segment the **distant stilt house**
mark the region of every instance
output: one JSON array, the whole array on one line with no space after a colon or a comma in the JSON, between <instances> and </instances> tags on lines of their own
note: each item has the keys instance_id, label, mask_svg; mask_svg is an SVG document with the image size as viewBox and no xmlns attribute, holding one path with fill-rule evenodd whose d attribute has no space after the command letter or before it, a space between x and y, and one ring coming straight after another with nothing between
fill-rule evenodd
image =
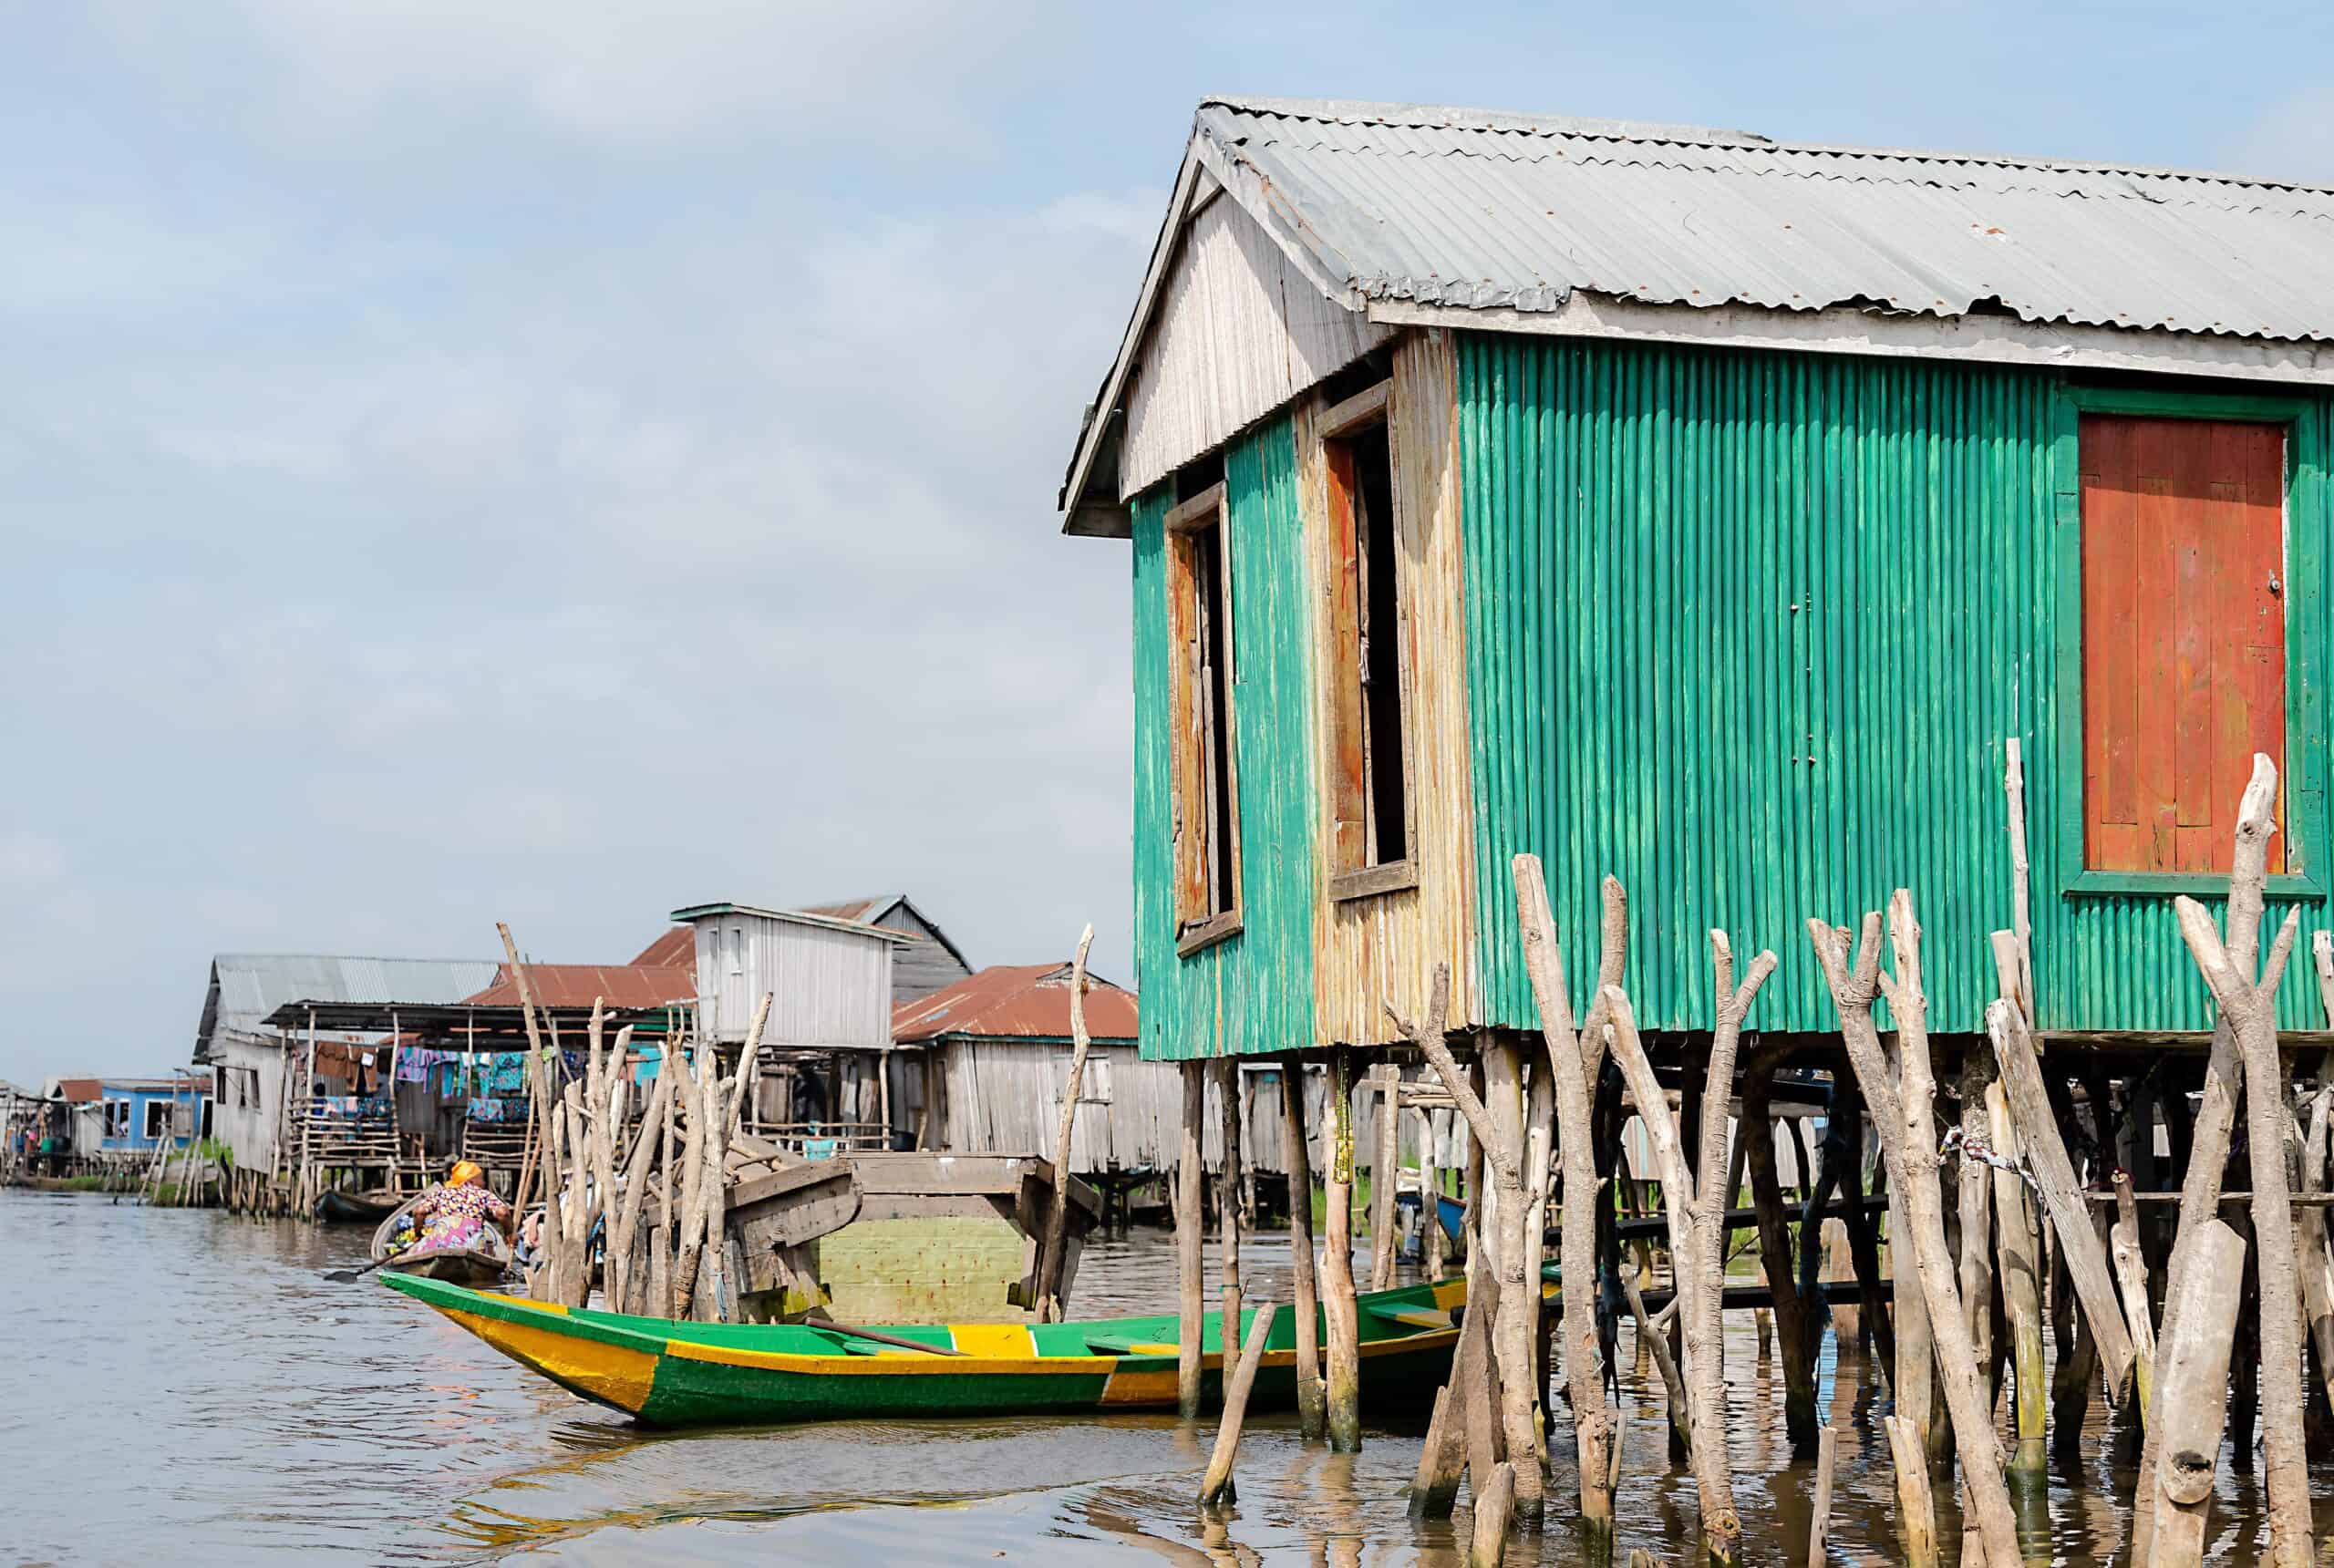
<instances>
[{"instance_id":1,"label":"distant stilt house","mask_svg":"<svg viewBox=\"0 0 2334 1568\"><path fill-rule=\"evenodd\" d=\"M761 1040L762 1078L753 1119L785 1143L813 1140L827 1149L882 1148L893 1141L886 1059L890 1052L894 953L914 940L905 934L829 916L731 903L712 903L675 910L671 919L692 927L699 1033L729 1060L744 1045L763 996L772 999Z\"/></svg>"},{"instance_id":2,"label":"distant stilt house","mask_svg":"<svg viewBox=\"0 0 2334 1568\"><path fill-rule=\"evenodd\" d=\"M974 973L959 947L904 894L890 893L829 903L800 906L791 913L881 928L904 938L893 947L892 987L895 1005L913 1001ZM634 960L635 965L694 964L697 938L691 926L673 926Z\"/></svg>"},{"instance_id":3,"label":"distant stilt house","mask_svg":"<svg viewBox=\"0 0 2334 1568\"><path fill-rule=\"evenodd\" d=\"M1051 1157L1072 1053L1069 965L993 965L895 1010L893 1102L895 1130L915 1147L970 1153L1038 1153ZM1138 1051L1139 1013L1136 994L1090 975L1086 1011L1090 1045L1072 1132L1072 1170L1081 1177L1162 1170L1173 1161L1180 1106L1180 1075L1173 1065L1142 1060ZM1265 1093L1250 1084L1243 1099L1250 1124L1247 1146L1259 1170L1280 1172L1278 1078L1269 1066L1261 1069ZM1211 1171L1220 1162L1221 1134L1208 1140L1205 1157Z\"/></svg>"},{"instance_id":4,"label":"distant stilt house","mask_svg":"<svg viewBox=\"0 0 2334 1568\"><path fill-rule=\"evenodd\" d=\"M96 1143L85 1153L91 1163L134 1166L149 1160L160 1150L183 1150L214 1134L211 1075L197 1072L168 1077L102 1077L96 1080L98 1114Z\"/></svg>"},{"instance_id":5,"label":"distant stilt house","mask_svg":"<svg viewBox=\"0 0 2334 1568\"><path fill-rule=\"evenodd\" d=\"M2144 1192L2178 1187L2153 1129L2186 1149L2215 1009L2173 913L2174 895L2226 899L2256 756L2275 766L2263 937L2297 910L2302 951L2329 926L2326 691L2334 334L2334 192L2268 181L2058 161L1793 145L1740 132L1342 102L1214 98L1203 103L1126 333L1073 449L1059 500L1065 532L1130 542L1134 704L1134 946L1143 1059L1308 1058L1353 1075L1401 1071L1451 1108L1442 1048L1487 1074L1493 1110L1548 1072L1519 908L1537 857L1574 1023L1600 1003L1600 926L1643 1054L1591 1037L1597 1177L1613 1174L1626 1115L1654 1114L1620 1070L1645 1058L1692 1166L1714 1182L1730 1161L1695 1146L1704 1093L1750 1099L1749 1143L1771 1145L1775 1103L1846 1096L1845 1142L1810 1160L1868 1207L1854 1161L1869 981L1832 959L1833 933L1909 893L1889 968L1915 944L1945 1123L1987 1137L1989 1016L2046 1047L2009 1112L2102 1187L2121 1160ZM2319 979L2297 954L2273 999L2278 1026L2327 1042ZM1781 965L1723 1025L1720 994L1763 948ZM2112 1391L2132 1362L2124 1330L2092 1293ZM2142 1247L2163 1267L2173 1207L2143 1204ZM1706 1084L1700 1065L1721 1038L1741 1071ZM1813 1442L1812 1395L1792 1406L1792 1441Z\"/></svg>"},{"instance_id":6,"label":"distant stilt house","mask_svg":"<svg viewBox=\"0 0 2334 1568\"><path fill-rule=\"evenodd\" d=\"M336 1121L387 1131L391 1110L386 1103L369 1107L389 1073L391 1041L385 1034L317 1030L304 1011L281 1027L268 1020L292 1004L363 1004L377 1006L386 1024L400 1003L423 1006L457 1002L491 984L499 967L491 961L425 960L321 955L222 954L212 959L192 1059L213 1069L216 1082L215 1128L237 1171L247 1175L280 1170L288 1135L296 1145L299 1107L287 1103L286 1084L305 1088L308 1106L319 1096L336 1105Z\"/></svg>"}]
</instances>

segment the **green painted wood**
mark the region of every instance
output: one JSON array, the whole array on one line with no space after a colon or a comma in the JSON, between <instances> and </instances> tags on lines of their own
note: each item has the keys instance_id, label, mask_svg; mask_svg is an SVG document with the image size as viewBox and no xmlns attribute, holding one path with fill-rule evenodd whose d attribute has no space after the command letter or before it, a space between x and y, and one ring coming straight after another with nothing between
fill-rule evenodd
<instances>
[{"instance_id":1,"label":"green painted wood","mask_svg":"<svg viewBox=\"0 0 2334 1568\"><path fill-rule=\"evenodd\" d=\"M1136 499L1132 512L1135 736L1133 861L1135 964L1141 999L1140 1053L1144 1059L1179 1060L1216 1055L1283 1051L1313 1044L1313 914L1318 856L1308 645L1311 626L1293 421L1284 418L1233 443L1225 451L1224 475L1232 578L1234 748L1239 805L1243 925L1239 934L1187 956L1178 955L1174 931L1164 516L1173 502L1172 486L1161 486Z\"/></svg>"},{"instance_id":2,"label":"green painted wood","mask_svg":"<svg viewBox=\"0 0 2334 1568\"><path fill-rule=\"evenodd\" d=\"M2070 774L2060 724L2080 727L2060 691L2061 625L2081 612L2067 556L2075 396L2054 374L2001 367L1645 346L1467 334L1458 346L1481 950L1490 1022L1535 1027L1516 928L1509 861L1521 849L1542 854L1575 995L1589 982L1599 877L1616 873L1631 892L1630 990L1651 1027L1708 1028L1714 1013L1706 931L1725 927L1740 954L1771 946L1782 962L1749 1019L1751 1028L1830 1031L1836 1024L1802 925L1811 914L1847 923L1907 885L1923 922L1933 1028L1974 1031L1994 986L1985 934L2011 921L2001 779L2003 737L2024 738L2039 994L2046 1028L2201 1029L2210 1012L2161 888L2069 894L2068 791L2081 789L2079 735ZM2293 484L2289 757L2323 753L2327 403L2300 407ZM2291 851L2310 869L2328 848L2324 799L2312 765L2298 774ZM2290 966L2279 1005L2288 1027L2324 1024L2307 961ZM2302 892L2306 931L2327 916L2310 888Z\"/></svg>"},{"instance_id":3,"label":"green painted wood","mask_svg":"<svg viewBox=\"0 0 2334 1568\"><path fill-rule=\"evenodd\" d=\"M1173 1314L1032 1326L1032 1344L1043 1357L1090 1361L1094 1366L1014 1369L996 1363L914 1357L859 1360L849 1373L700 1360L668 1353L676 1345L831 1358L839 1348L834 1335L807 1326L698 1324L578 1309L562 1313L530 1303L410 1275L391 1275L383 1283L480 1331L469 1319L522 1326L573 1353L535 1360L504 1351L578 1397L625 1409L578 1380L599 1351L653 1360L652 1384L636 1417L656 1427L766 1423L863 1417L971 1416L1172 1407L1174 1356L1131 1357L1098 1348L1091 1341L1172 1345L1179 1329ZM1420 1284L1360 1297L1362 1346L1388 1345L1384 1353L1363 1355L1364 1394L1374 1409L1422 1402L1448 1375L1455 1333L1420 1330L1366 1309L1426 1312L1437 1307L1438 1286ZM1287 1408L1295 1403L1294 1367L1264 1368L1251 1395L1255 1408ZM1267 1350L1295 1348L1294 1309L1277 1307L1265 1329ZM951 1334L945 1326L883 1326L879 1332L946 1346ZM1206 1315L1203 1347L1221 1361L1220 1314ZM1150 1375L1140 1387L1106 1393L1115 1372ZM1205 1397L1220 1401L1220 1367L1205 1370ZM1254 1333L1257 1315L1251 1310L1244 1326Z\"/></svg>"}]
</instances>

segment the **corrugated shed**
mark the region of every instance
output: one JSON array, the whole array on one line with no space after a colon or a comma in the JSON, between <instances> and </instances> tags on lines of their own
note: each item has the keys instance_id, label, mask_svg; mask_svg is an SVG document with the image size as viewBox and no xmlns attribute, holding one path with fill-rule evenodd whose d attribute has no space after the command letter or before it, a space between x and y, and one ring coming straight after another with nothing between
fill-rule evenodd
<instances>
[{"instance_id":1,"label":"corrugated shed","mask_svg":"<svg viewBox=\"0 0 2334 1568\"><path fill-rule=\"evenodd\" d=\"M1482 1016L1475 958L1473 825L1466 669L1460 461L1452 408L1455 391L1454 353L1449 335L1420 331L1406 337L1394 354L1394 405L1399 578L1403 600L1411 806L1419 838L1410 855L1418 875L1416 887L1346 902L1331 900L1326 877L1316 887L1317 1037L1323 1043L1380 1044L1395 1037L1385 1006L1414 1018L1426 1008L1434 965L1447 963L1452 976L1447 1019L1455 1026ZM1313 419L1322 409L1300 409L1296 432L1309 539L1306 555L1316 583L1326 583L1332 567L1327 478ZM1315 776L1331 778L1336 741L1327 703L1315 703ZM1335 634L1327 589L1314 593L1314 647L1327 649Z\"/></svg>"},{"instance_id":2,"label":"corrugated shed","mask_svg":"<svg viewBox=\"0 0 2334 1568\"><path fill-rule=\"evenodd\" d=\"M1171 1059L1303 1047L1314 1040L1312 954L1317 849L1315 771L1302 738L1311 734L1310 603L1293 423L1284 418L1234 443L1225 453L1225 484L1236 687L1233 700L1243 867L1244 930L1185 959L1177 954L1172 872L1166 561L1162 521L1174 499L1163 486L1136 501L1132 548L1135 711L1134 938L1144 1057Z\"/></svg>"},{"instance_id":3,"label":"corrugated shed","mask_svg":"<svg viewBox=\"0 0 2334 1568\"><path fill-rule=\"evenodd\" d=\"M195 1059L203 1060L213 1035L223 1029L256 1030L263 1018L285 1004L297 1001L377 1003L458 1003L492 983L500 966L492 961L429 960L353 956L277 954L220 954L214 957L195 1047Z\"/></svg>"},{"instance_id":4,"label":"corrugated shed","mask_svg":"<svg viewBox=\"0 0 2334 1568\"><path fill-rule=\"evenodd\" d=\"M894 1008L892 1037L900 1044L925 1043L940 1037L1065 1041L1071 1038L1071 967L1067 964L1027 965L994 965L930 995ZM1085 1010L1090 1034L1094 1041L1133 1044L1138 1033L1138 1008L1135 995L1090 974Z\"/></svg>"},{"instance_id":5,"label":"corrugated shed","mask_svg":"<svg viewBox=\"0 0 2334 1568\"><path fill-rule=\"evenodd\" d=\"M1797 312L1849 304L1948 317L1997 307L2025 320L2317 342L2334 341L2334 191L2294 183L2102 164L1774 142L1748 133L1419 107L1267 99L1214 99L1201 105L1195 136L1263 181L1289 235L1351 305L1381 299L1542 313L1561 307L1575 290L1644 303L1707 306L1735 303Z\"/></svg>"},{"instance_id":6,"label":"corrugated shed","mask_svg":"<svg viewBox=\"0 0 2334 1568\"><path fill-rule=\"evenodd\" d=\"M796 913L720 904L721 913L698 917L697 972L702 1026L708 1039L741 1043L765 993L773 999L763 1037L769 1047L883 1050L890 1045L891 957L898 938L877 928Z\"/></svg>"},{"instance_id":7,"label":"corrugated shed","mask_svg":"<svg viewBox=\"0 0 2334 1568\"><path fill-rule=\"evenodd\" d=\"M2056 628L2079 612L2058 578L2053 443L2072 431L2057 377L2023 370L1464 335L1458 344L1482 959L1492 1021L1535 1026L1516 929L1510 857L1524 848L1543 855L1575 999L1590 980L1600 876L1616 873L1632 892L1629 987L1648 1027L1706 1028L1714 1014L1706 930L1724 927L1740 957L1770 946L1782 963L1754 1005L1752 1028L1830 1031L1836 1023L1803 927L1810 915L1851 924L1900 885L1913 890L1936 1027L1974 1031L1995 985L1985 936L2011 919L2001 777L2004 737L2021 736L2026 758L2039 1004L2050 1029L2184 1029L2208 1026L2207 1001L2164 896L2059 896L2059 871L2080 848L2063 843L2058 803L2082 786L2060 762ZM2291 965L2279 997L2288 1027L2323 1026L2308 965ZM2306 472L2294 488L2298 537L2324 536L2326 488ZM2300 637L2325 646L2325 596L2296 594ZM2303 951L2325 911L2304 903Z\"/></svg>"},{"instance_id":8,"label":"corrugated shed","mask_svg":"<svg viewBox=\"0 0 2334 1568\"><path fill-rule=\"evenodd\" d=\"M909 938L894 950L893 961L893 1000L895 1006L926 995L973 973L972 967L954 942L903 893L888 893L828 904L804 906L803 913L878 926Z\"/></svg>"}]
</instances>

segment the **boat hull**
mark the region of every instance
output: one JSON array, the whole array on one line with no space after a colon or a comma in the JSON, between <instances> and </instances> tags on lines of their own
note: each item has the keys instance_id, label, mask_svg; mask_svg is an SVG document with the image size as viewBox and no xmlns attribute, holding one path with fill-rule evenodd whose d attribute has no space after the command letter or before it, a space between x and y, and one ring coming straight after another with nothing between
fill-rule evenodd
<instances>
[{"instance_id":1,"label":"boat hull","mask_svg":"<svg viewBox=\"0 0 2334 1568\"><path fill-rule=\"evenodd\" d=\"M883 1346L810 1326L728 1326L625 1316L563 1307L407 1276L384 1278L387 1284L424 1302L509 1357L577 1395L660 1427L766 1424L862 1417L916 1418L1174 1408L1177 1390L1176 1321L1172 1315L1081 1324L910 1326L881 1330L957 1352L940 1356ZM1374 1409L1424 1403L1446 1377L1457 1336L1450 1310L1464 1301L1464 1282L1457 1280L1364 1296L1361 1347L1364 1402ZM1294 1313L1284 1305L1274 1315L1251 1407L1295 1405ZM1218 1315L1209 1314L1203 1330L1203 1383L1210 1398L1221 1389Z\"/></svg>"},{"instance_id":2,"label":"boat hull","mask_svg":"<svg viewBox=\"0 0 2334 1568\"><path fill-rule=\"evenodd\" d=\"M362 1223L377 1225L398 1211L404 1201L393 1193L356 1193L335 1189L320 1193L316 1205L316 1215L320 1221L330 1223Z\"/></svg>"}]
</instances>

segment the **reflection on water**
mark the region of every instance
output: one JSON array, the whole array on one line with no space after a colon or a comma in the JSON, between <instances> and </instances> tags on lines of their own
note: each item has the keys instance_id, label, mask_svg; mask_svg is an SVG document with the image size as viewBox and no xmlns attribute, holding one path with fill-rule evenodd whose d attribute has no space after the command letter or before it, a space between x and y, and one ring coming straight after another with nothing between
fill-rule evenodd
<instances>
[{"instance_id":1,"label":"reflection on water","mask_svg":"<svg viewBox=\"0 0 2334 1568\"><path fill-rule=\"evenodd\" d=\"M0 1403L0 1563L232 1563L334 1553L351 1562L458 1563L510 1558L584 1563L759 1564L773 1558L870 1565L891 1563L1459 1563L1469 1518L1419 1525L1406 1512L1418 1431L1372 1427L1358 1457L1302 1445L1288 1415L1252 1417L1238 1473L1240 1502L1223 1518L1202 1520L1192 1501L1213 1430L1148 1414L653 1434L544 1385L418 1305L371 1284L325 1283L321 1271L360 1261L365 1233L114 1203L106 1198L0 1191L0 1357L9 1393ZM1788 1460L1778 1388L1745 1320L1729 1326L1733 1461L1750 1562L1803 1561L1812 1474ZM1893 1489L1869 1367L1826 1345L1820 1399L1841 1433L1832 1536L1834 1563L1893 1562ZM1691 1479L1668 1461L1662 1400L1623 1332L1620 1374L1632 1421L1618 1506L1622 1549L1647 1544L1665 1562L1683 1562L1695 1526ZM2082 1461L2021 1502L2032 1563L2108 1563L2130 1476L2112 1469L2105 1408L2094 1409ZM1090 1244L1077 1285L1081 1316L1172 1306L1174 1252L1163 1233ZM2257 1480L2224 1469L2214 1559L2251 1564L2267 1542L2227 1522L2261 1518ZM1242 1251L1250 1297L1289 1298L1286 1240L1267 1233ZM1584 1561L1567 1523L1554 1516L1545 1537L1511 1546L1511 1563ZM2334 1466L2318 1470L2321 1535L2334 1534ZM1950 1559L1959 1544L1949 1485L1939 1485L1940 1533ZM1567 1445L1559 1440L1552 1500L1572 1491Z\"/></svg>"}]
</instances>

